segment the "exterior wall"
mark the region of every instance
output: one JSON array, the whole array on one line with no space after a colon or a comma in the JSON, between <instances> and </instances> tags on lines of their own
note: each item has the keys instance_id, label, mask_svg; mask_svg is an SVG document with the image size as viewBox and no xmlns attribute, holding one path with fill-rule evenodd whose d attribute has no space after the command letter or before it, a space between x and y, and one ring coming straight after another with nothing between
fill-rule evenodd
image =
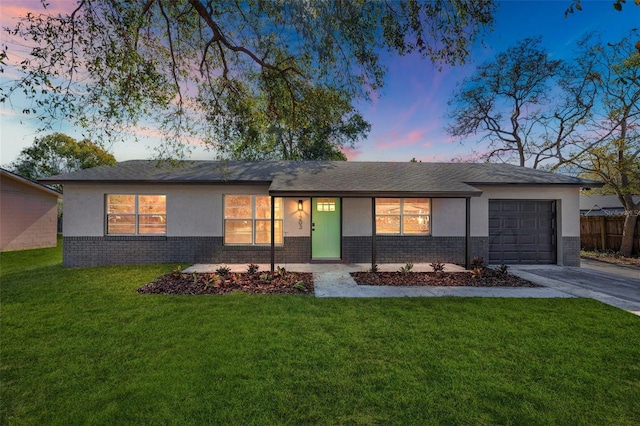
<instances>
[{"instance_id":1,"label":"exterior wall","mask_svg":"<svg viewBox=\"0 0 640 426\"><path fill-rule=\"evenodd\" d=\"M482 186L476 185L474 186L483 191L482 197L475 197L471 199L471 237L488 237L488 205L490 199L552 200L556 200L557 212L557 264L571 266L579 266L579 254L580 248L579 239L580 235L579 212L579 187L573 186Z\"/></svg>"},{"instance_id":2,"label":"exterior wall","mask_svg":"<svg viewBox=\"0 0 640 426\"><path fill-rule=\"evenodd\" d=\"M370 237L372 233L372 215L371 198L342 198L342 205L343 225L342 229L343 237L347 237L366 236Z\"/></svg>"},{"instance_id":3,"label":"exterior wall","mask_svg":"<svg viewBox=\"0 0 640 426\"><path fill-rule=\"evenodd\" d=\"M285 237L309 237L310 233L310 222L311 200L308 198L283 198L283 229ZM298 211L298 200L303 200L303 211Z\"/></svg>"},{"instance_id":4,"label":"exterior wall","mask_svg":"<svg viewBox=\"0 0 640 426\"><path fill-rule=\"evenodd\" d=\"M268 194L268 185L75 185L65 185L64 266L85 266L106 264L184 262L229 263L268 263L270 259L270 246L223 246L223 194ZM483 195L471 199L471 245L472 257L480 256L488 258L488 199L521 199L556 200L558 208L558 264L579 265L579 210L578 187L545 187L485 186ZM465 199L433 199L431 215L432 236L376 236L377 263L427 262L440 261L464 264L465 240ZM167 235L157 237L121 236L104 236L105 197L107 193L156 194L167 194ZM346 262L371 262L371 233L372 223L370 198L342 198L342 260ZM310 225L311 199L294 197L284 199L283 209L284 227L284 245L276 247L276 263L308 262L311 258ZM298 199L303 200L303 212L298 212Z\"/></svg>"},{"instance_id":5,"label":"exterior wall","mask_svg":"<svg viewBox=\"0 0 640 426\"><path fill-rule=\"evenodd\" d=\"M0 251L7 251L49 247L55 247L57 243L57 196L49 193L3 175L0 179Z\"/></svg>"},{"instance_id":6,"label":"exterior wall","mask_svg":"<svg viewBox=\"0 0 640 426\"><path fill-rule=\"evenodd\" d=\"M100 237L105 235L105 194L158 194L167 196L167 237L214 236L223 237L223 194L249 194L253 195L268 194L268 185L181 185L96 185L66 184L64 189L65 193L65 203L63 221L64 236L72 237L87 236Z\"/></svg>"},{"instance_id":7,"label":"exterior wall","mask_svg":"<svg viewBox=\"0 0 640 426\"><path fill-rule=\"evenodd\" d=\"M464 237L466 232L465 224L466 220L465 207L466 209L466 200L457 198L433 198L431 204L431 215L432 235L435 237Z\"/></svg>"},{"instance_id":8,"label":"exterior wall","mask_svg":"<svg viewBox=\"0 0 640 426\"><path fill-rule=\"evenodd\" d=\"M175 237L153 236L114 236L110 237L63 237L63 267L79 267L132 264L177 263L226 263L230 264L255 263L270 263L270 246L224 246L222 237ZM310 239L306 237L285 237L284 245L275 247L275 263L307 263L310 258Z\"/></svg>"}]
</instances>

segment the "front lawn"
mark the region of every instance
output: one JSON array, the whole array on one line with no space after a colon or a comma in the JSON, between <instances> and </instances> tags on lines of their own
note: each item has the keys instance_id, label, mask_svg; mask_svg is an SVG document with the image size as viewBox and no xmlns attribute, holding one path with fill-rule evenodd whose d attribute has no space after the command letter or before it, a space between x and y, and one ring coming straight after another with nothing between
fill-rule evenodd
<instances>
[{"instance_id":1,"label":"front lawn","mask_svg":"<svg viewBox=\"0 0 640 426\"><path fill-rule=\"evenodd\" d=\"M177 265L67 269L60 267L60 249L0 254L1 303L0 358L0 424L402 424L640 424L640 318L595 301L580 299L545 300L465 298L362 299L317 299L309 296L269 295L184 296L140 295L135 289L172 269Z\"/></svg>"}]
</instances>

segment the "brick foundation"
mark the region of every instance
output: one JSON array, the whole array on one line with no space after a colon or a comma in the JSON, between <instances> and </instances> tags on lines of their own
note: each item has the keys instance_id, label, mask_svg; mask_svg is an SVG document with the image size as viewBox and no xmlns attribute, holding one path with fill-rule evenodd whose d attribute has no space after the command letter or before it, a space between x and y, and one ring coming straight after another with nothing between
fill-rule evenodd
<instances>
[{"instance_id":1,"label":"brick foundation","mask_svg":"<svg viewBox=\"0 0 640 426\"><path fill-rule=\"evenodd\" d=\"M376 236L376 263L433 262L437 260L447 263L465 264L465 237L438 237L428 236L424 237L404 236ZM343 261L351 263L362 263L371 262L371 237L342 237ZM471 237L471 248L472 258L478 256L488 256L488 237Z\"/></svg>"},{"instance_id":2,"label":"brick foundation","mask_svg":"<svg viewBox=\"0 0 640 426\"><path fill-rule=\"evenodd\" d=\"M177 263L269 263L271 258L270 246L224 246L222 237L196 237L120 236L116 237L63 237L63 267L79 267L132 264ZM310 258L310 237L285 237L283 246L275 246L276 263L307 263Z\"/></svg>"},{"instance_id":3,"label":"brick foundation","mask_svg":"<svg viewBox=\"0 0 640 426\"><path fill-rule=\"evenodd\" d=\"M562 262L563 266L580 266L580 237L562 237L562 248L563 258Z\"/></svg>"}]
</instances>

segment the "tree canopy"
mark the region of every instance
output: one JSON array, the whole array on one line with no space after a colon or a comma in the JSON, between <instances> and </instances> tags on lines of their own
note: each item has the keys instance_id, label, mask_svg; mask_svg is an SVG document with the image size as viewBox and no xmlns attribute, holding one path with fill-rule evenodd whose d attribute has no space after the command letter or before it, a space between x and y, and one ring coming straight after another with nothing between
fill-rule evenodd
<instances>
[{"instance_id":1,"label":"tree canopy","mask_svg":"<svg viewBox=\"0 0 640 426\"><path fill-rule=\"evenodd\" d=\"M449 133L465 142L468 137L476 135L489 141L489 150L482 155L486 161L514 162L522 166L543 167L553 170L562 170L596 179L605 183L605 189L617 195L621 203L629 213L625 223L621 252L629 256L632 245L633 231L640 206L634 203L631 195L640 192L640 52L637 48L638 30L633 29L618 43L603 43L596 34L589 34L579 41L576 59L569 61L553 60L540 45L540 39L525 39L478 67L473 75L464 81L451 100Z\"/></svg>"},{"instance_id":2,"label":"tree canopy","mask_svg":"<svg viewBox=\"0 0 640 426\"><path fill-rule=\"evenodd\" d=\"M33 145L22 150L18 158L12 163L7 166L8 169L29 179L36 180L43 177L55 175L103 165L112 165L116 163L115 157L87 139L78 141L71 137L61 133L55 133L35 139Z\"/></svg>"},{"instance_id":3,"label":"tree canopy","mask_svg":"<svg viewBox=\"0 0 640 426\"><path fill-rule=\"evenodd\" d=\"M168 154L180 154L186 140L193 137L217 147L233 143L232 152L250 141L269 144L271 139L279 139L283 154L286 140L280 133L297 130L314 118L305 112L321 112L312 95L315 91L332 101L342 115L331 114L329 137L317 121L312 127L314 151L333 152L367 128L357 117L357 112L345 107L358 98L366 98L383 85L385 70L379 55L386 50L400 55L415 52L440 65L463 63L478 36L492 25L495 6L493 0L324 1L204 0L117 0L101 1L79 0L71 12L61 15L30 13L6 31L34 47L18 67L24 75L12 85L1 89L0 100L8 100L17 90L25 94L34 102L27 111L42 118L45 125L52 120L69 120L98 135L94 140L119 138L120 132L152 122L160 128ZM0 54L3 68L11 63L12 52L5 46ZM250 113L267 108L262 117L252 117ZM253 131L261 131L261 138L250 138Z\"/></svg>"},{"instance_id":4,"label":"tree canopy","mask_svg":"<svg viewBox=\"0 0 640 426\"><path fill-rule=\"evenodd\" d=\"M489 150L481 155L487 160L511 162L536 168L546 165L564 162L563 153L566 146L571 143L571 138L591 111L595 92L592 75L585 69L590 66L588 62L578 64L551 58L549 54L541 45L541 37L523 39L514 46L499 54L493 59L478 66L474 74L463 81L448 103L450 107L448 133L454 137L463 140L476 134L489 141Z\"/></svg>"}]
</instances>

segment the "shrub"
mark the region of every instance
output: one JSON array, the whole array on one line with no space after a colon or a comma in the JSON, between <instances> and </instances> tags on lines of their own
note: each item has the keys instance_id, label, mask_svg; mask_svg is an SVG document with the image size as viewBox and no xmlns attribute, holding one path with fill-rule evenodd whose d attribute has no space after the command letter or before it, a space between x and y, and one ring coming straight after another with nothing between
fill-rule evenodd
<instances>
[{"instance_id":1,"label":"shrub","mask_svg":"<svg viewBox=\"0 0 640 426\"><path fill-rule=\"evenodd\" d=\"M221 276L224 277L230 273L231 272L231 268L227 267L229 266L221 266L216 269L216 273Z\"/></svg>"},{"instance_id":2,"label":"shrub","mask_svg":"<svg viewBox=\"0 0 640 426\"><path fill-rule=\"evenodd\" d=\"M410 262L409 262L404 266L399 269L399 272L405 275L411 272L412 269L414 265Z\"/></svg>"},{"instance_id":3,"label":"shrub","mask_svg":"<svg viewBox=\"0 0 640 426\"><path fill-rule=\"evenodd\" d=\"M439 260L436 261L430 264L434 272L443 272L445 269L445 264L443 263Z\"/></svg>"},{"instance_id":4,"label":"shrub","mask_svg":"<svg viewBox=\"0 0 640 426\"><path fill-rule=\"evenodd\" d=\"M247 269L247 273L252 275L258 272L259 268L260 267L256 264L252 263L248 265Z\"/></svg>"},{"instance_id":5,"label":"shrub","mask_svg":"<svg viewBox=\"0 0 640 426\"><path fill-rule=\"evenodd\" d=\"M472 261L471 263L472 269L484 269L485 267L485 263L483 257L475 257Z\"/></svg>"},{"instance_id":6,"label":"shrub","mask_svg":"<svg viewBox=\"0 0 640 426\"><path fill-rule=\"evenodd\" d=\"M369 271L369 272L374 273L374 274L379 272L379 268L378 264L373 264Z\"/></svg>"},{"instance_id":7,"label":"shrub","mask_svg":"<svg viewBox=\"0 0 640 426\"><path fill-rule=\"evenodd\" d=\"M506 264L502 264L497 270L497 272L501 275L507 275L508 273L508 267Z\"/></svg>"},{"instance_id":8,"label":"shrub","mask_svg":"<svg viewBox=\"0 0 640 426\"><path fill-rule=\"evenodd\" d=\"M272 279L271 274L267 273L264 273L260 275L260 279L264 282L268 283L271 282Z\"/></svg>"},{"instance_id":9,"label":"shrub","mask_svg":"<svg viewBox=\"0 0 640 426\"><path fill-rule=\"evenodd\" d=\"M484 270L484 268L480 267L476 267L471 270L471 274L472 278L476 279L478 278L482 278Z\"/></svg>"}]
</instances>

